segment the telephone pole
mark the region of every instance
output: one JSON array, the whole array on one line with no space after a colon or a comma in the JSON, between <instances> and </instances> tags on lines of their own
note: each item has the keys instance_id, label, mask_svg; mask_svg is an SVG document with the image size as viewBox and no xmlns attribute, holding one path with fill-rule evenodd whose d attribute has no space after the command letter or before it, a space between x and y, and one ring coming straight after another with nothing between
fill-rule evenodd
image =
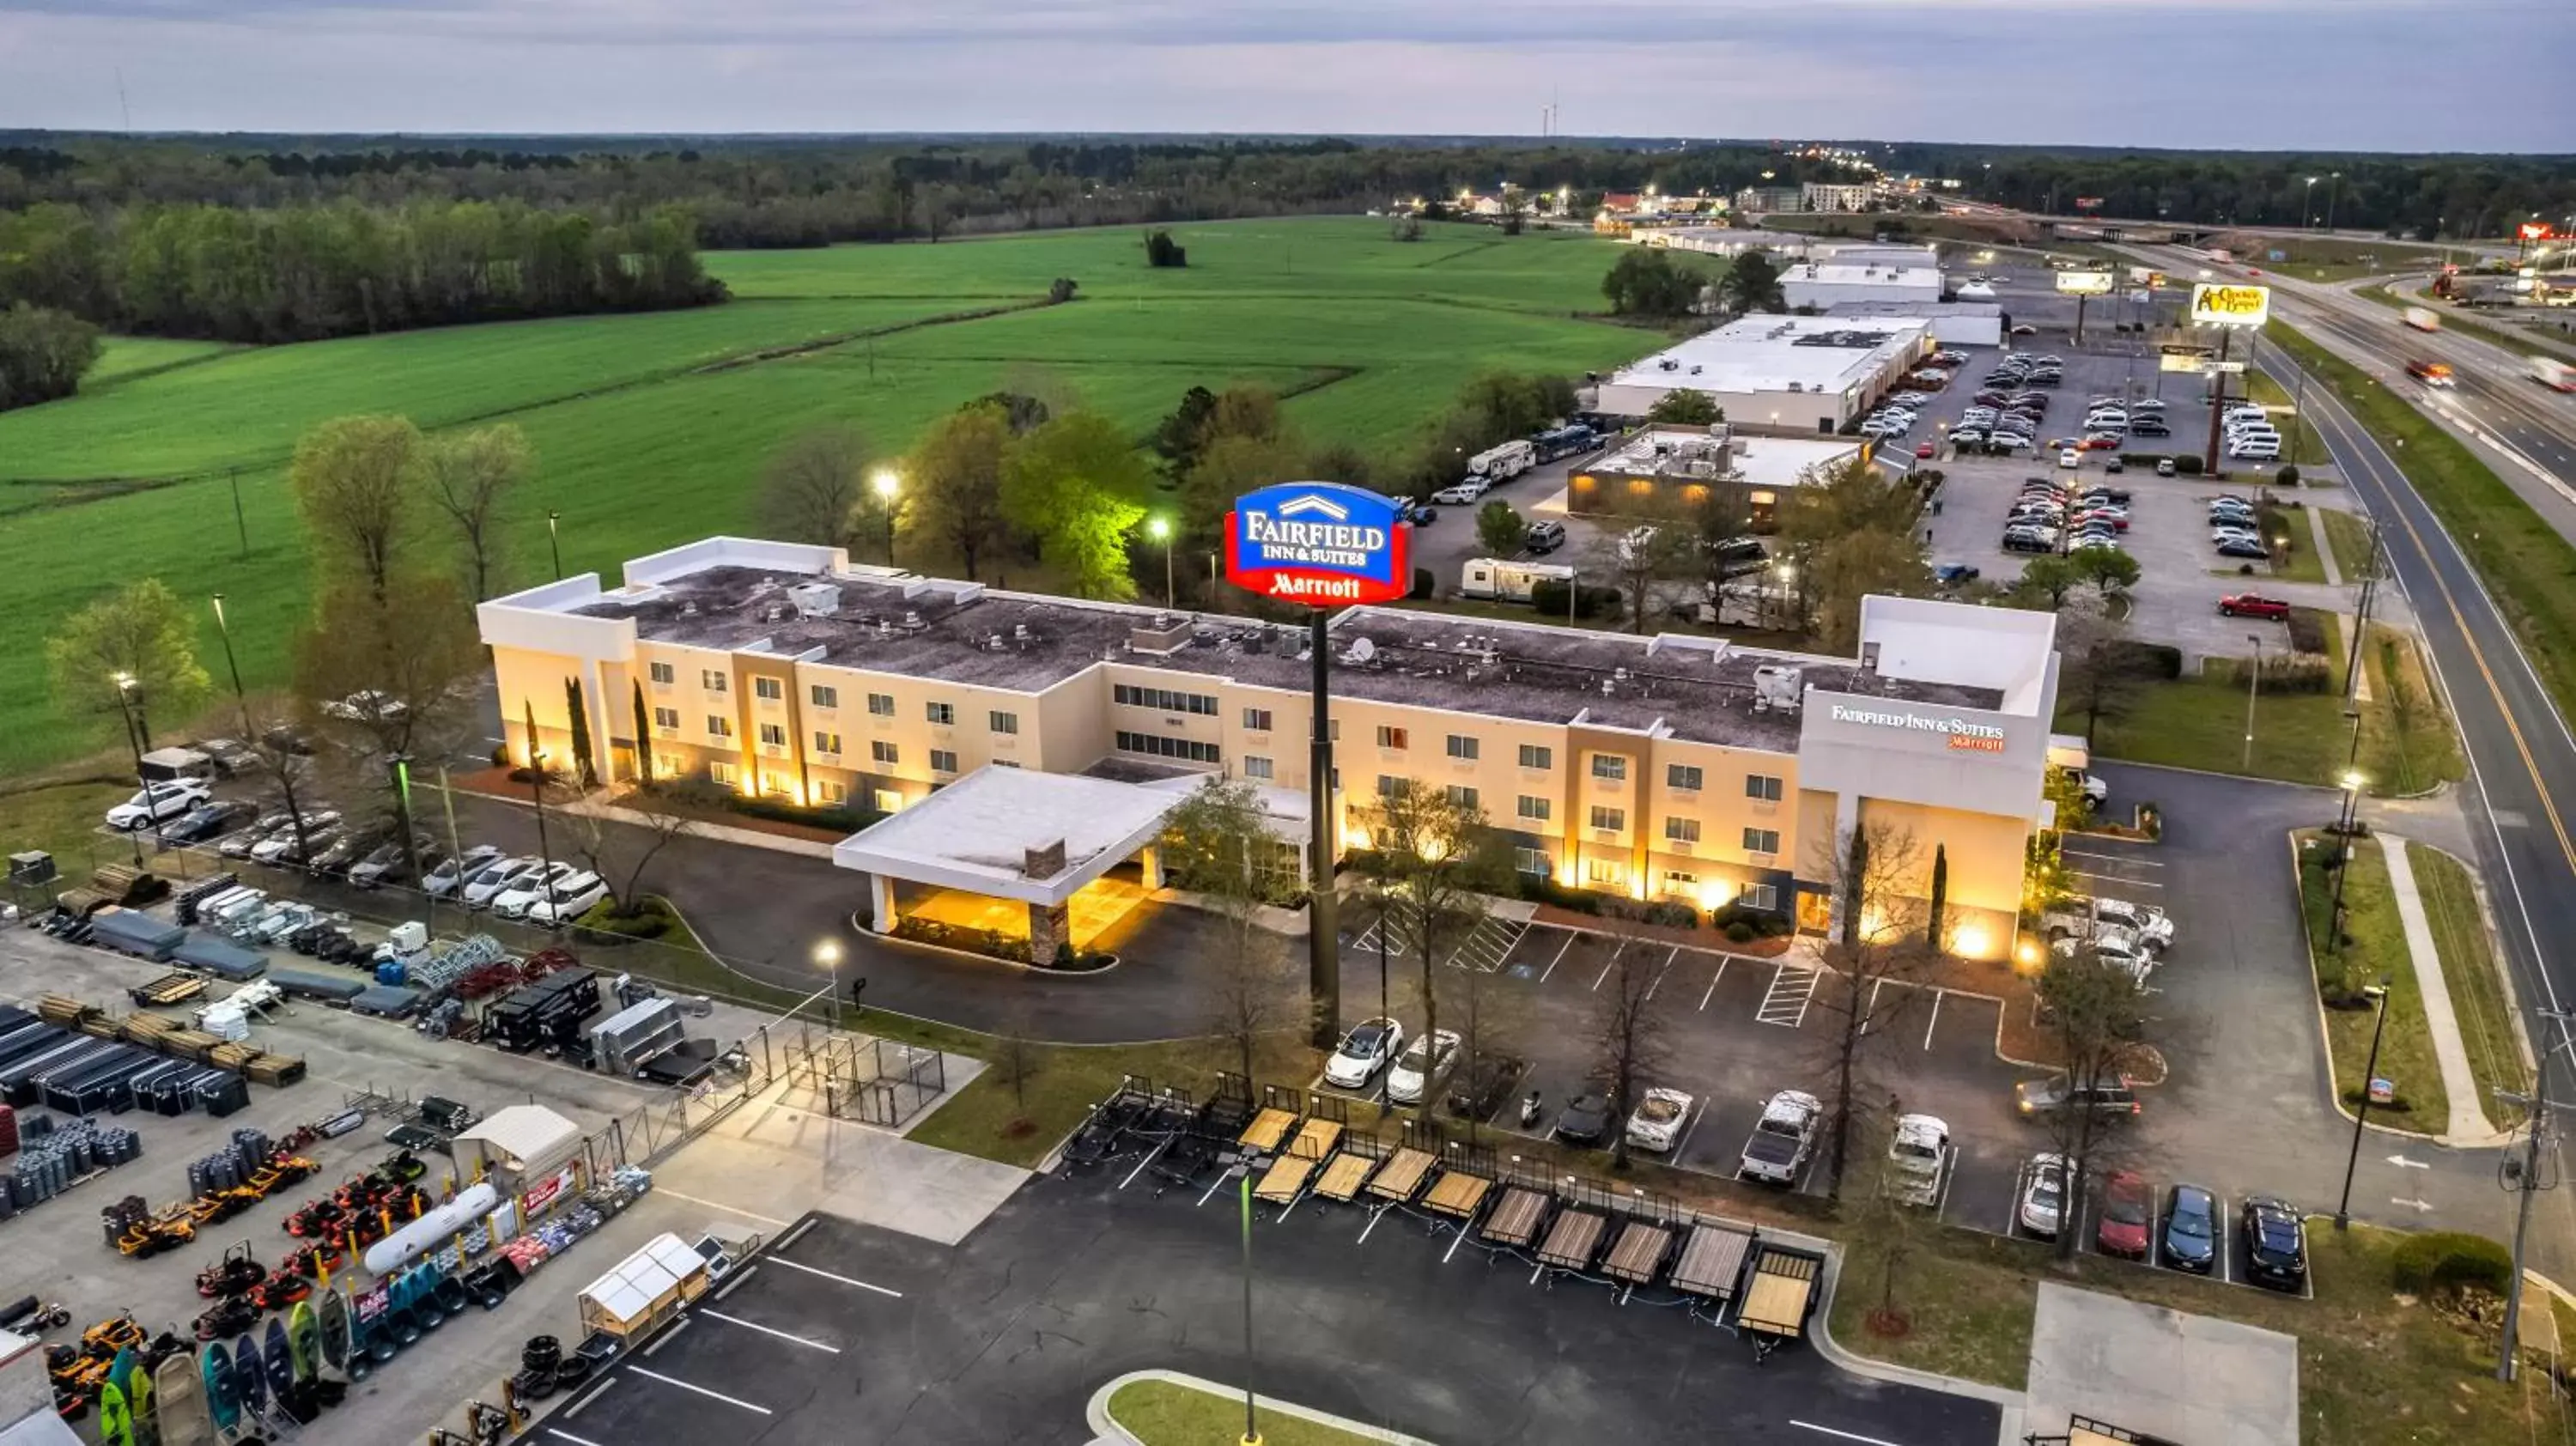
<instances>
[{"instance_id":1,"label":"telephone pole","mask_svg":"<svg viewBox=\"0 0 2576 1446\"><path fill-rule=\"evenodd\" d=\"M2526 1108L2529 1129L2520 1159L2508 1155L2499 1169L2499 1186L2519 1194L2512 1250L2512 1269L2501 1333L2497 1379L2510 1384L2517 1378L2520 1319L2524 1290L2525 1247L2533 1200L2538 1192L2556 1188L2559 1182L2555 1157L2550 1151L2551 1110L2571 1106L2548 1098L2545 1056L2542 1074L2529 1095L2497 1090L2498 1099ZM2557 1026L2558 1040L2549 1053L2576 1056L2576 1041L2568 1030L2576 1012L2543 1008L2535 1013Z\"/></svg>"}]
</instances>

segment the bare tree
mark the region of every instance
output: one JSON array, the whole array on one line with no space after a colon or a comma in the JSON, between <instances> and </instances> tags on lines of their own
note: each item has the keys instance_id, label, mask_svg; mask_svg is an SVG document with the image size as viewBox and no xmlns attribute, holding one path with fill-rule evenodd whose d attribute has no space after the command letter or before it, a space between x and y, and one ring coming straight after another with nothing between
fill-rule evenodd
<instances>
[{"instance_id":1,"label":"bare tree","mask_svg":"<svg viewBox=\"0 0 2576 1446\"><path fill-rule=\"evenodd\" d=\"M1662 1069L1666 1057L1665 1016L1651 1008L1651 995L1669 949L1642 931L1642 911L1624 903L1606 907L1603 916L1614 943L1606 974L1596 995L1594 1030L1596 1075L1610 1102L1613 1167L1625 1170L1630 1157L1624 1121L1650 1079Z\"/></svg>"},{"instance_id":2,"label":"bare tree","mask_svg":"<svg viewBox=\"0 0 2576 1446\"><path fill-rule=\"evenodd\" d=\"M1005 461L1014 437L1003 408L987 403L969 405L933 422L915 447L908 464L908 485L918 493L928 531L956 552L969 580L977 578L981 560L1001 547L1010 535L1003 501Z\"/></svg>"},{"instance_id":3,"label":"bare tree","mask_svg":"<svg viewBox=\"0 0 2576 1446\"><path fill-rule=\"evenodd\" d=\"M425 756L455 743L464 728L472 681L481 673L484 655L470 608L455 584L443 578L414 576L389 593L376 595L362 585L343 584L325 591L317 603L315 620L297 639L297 686L321 727L367 759L382 763L398 756Z\"/></svg>"},{"instance_id":4,"label":"bare tree","mask_svg":"<svg viewBox=\"0 0 2576 1446\"><path fill-rule=\"evenodd\" d=\"M1919 847L1911 833L1880 823L1863 823L1844 838L1831 878L1843 936L1827 945L1811 1004L1827 1021L1820 1037L1831 1079L1825 1103L1827 1194L1839 1200L1849 1164L1853 1130L1880 1093L1875 1079L1882 1041L1892 1036L1899 1019L1914 1007L1934 956L1924 937L1928 913L1914 892L1923 873Z\"/></svg>"},{"instance_id":5,"label":"bare tree","mask_svg":"<svg viewBox=\"0 0 2576 1446\"><path fill-rule=\"evenodd\" d=\"M1877 1164L1868 1173L1872 1186L1860 1203L1854 1220L1856 1241L1878 1252L1878 1303L1870 1313L1869 1324L1894 1332L1903 1330L1907 1317L1899 1302L1905 1272L1921 1242L1921 1235L1938 1219L1933 1210L1906 1202L1905 1190L1912 1182L1896 1163L1891 1150L1893 1120L1873 1111L1867 1119L1863 1137Z\"/></svg>"},{"instance_id":6,"label":"bare tree","mask_svg":"<svg viewBox=\"0 0 2576 1446\"><path fill-rule=\"evenodd\" d=\"M318 424L301 437L290 470L290 483L299 509L326 569L355 577L380 603L391 595L394 576L414 539L423 446L420 432L406 417L344 417Z\"/></svg>"},{"instance_id":7,"label":"bare tree","mask_svg":"<svg viewBox=\"0 0 2576 1446\"><path fill-rule=\"evenodd\" d=\"M789 540L856 551L888 524L890 500L870 484L868 473L872 455L864 435L847 426L829 425L798 434L772 455L763 470L759 506L762 522L777 535Z\"/></svg>"},{"instance_id":8,"label":"bare tree","mask_svg":"<svg viewBox=\"0 0 2576 1446\"><path fill-rule=\"evenodd\" d=\"M1477 1083L1508 1066L1517 1068L1516 1046L1527 1019L1528 991L1501 986L1495 973L1472 967L1457 971L1447 984L1455 1009L1454 1016L1460 1040L1458 1065L1453 1079ZM1464 1115L1471 1144L1488 1111L1479 1108Z\"/></svg>"},{"instance_id":9,"label":"bare tree","mask_svg":"<svg viewBox=\"0 0 2576 1446\"><path fill-rule=\"evenodd\" d=\"M631 918L642 911L647 871L668 845L696 834L694 820L674 812L639 809L635 821L609 820L590 813L571 813L574 850L590 871L613 883L612 915Z\"/></svg>"},{"instance_id":10,"label":"bare tree","mask_svg":"<svg viewBox=\"0 0 2576 1446\"><path fill-rule=\"evenodd\" d=\"M1285 990L1283 940L1260 921L1265 899L1274 888L1273 869L1281 853L1255 786L1248 782L1215 781L1203 786L1170 813L1161 846L1165 865L1180 884L1209 900L1223 927L1223 948L1204 968L1212 1032L1235 1046L1243 1075L1250 1077L1260 1038L1291 1023L1292 1005Z\"/></svg>"},{"instance_id":11,"label":"bare tree","mask_svg":"<svg viewBox=\"0 0 2576 1446\"><path fill-rule=\"evenodd\" d=\"M494 595L501 564L497 535L498 509L505 498L522 484L532 469L533 452L517 425L507 424L432 437L425 442L424 469L430 501L453 525L462 548L466 582L472 599L478 601Z\"/></svg>"},{"instance_id":12,"label":"bare tree","mask_svg":"<svg viewBox=\"0 0 2576 1446\"><path fill-rule=\"evenodd\" d=\"M1610 577L1625 598L1632 632L1645 633L1656 584L1690 578L1699 571L1697 536L1688 528L1668 519L1639 525L1622 534L1604 536L1586 551L1582 570L1585 575Z\"/></svg>"},{"instance_id":13,"label":"bare tree","mask_svg":"<svg viewBox=\"0 0 2576 1446\"><path fill-rule=\"evenodd\" d=\"M1033 1039L1026 1006L1018 1003L1008 1012L1003 1028L995 1036L989 1066L1002 1084L1011 1090L1014 1104L1013 1130L1018 1133L1028 1122L1027 1092L1028 1084L1045 1070L1044 1052Z\"/></svg>"},{"instance_id":14,"label":"bare tree","mask_svg":"<svg viewBox=\"0 0 2576 1446\"><path fill-rule=\"evenodd\" d=\"M1381 921L1418 961L1423 1041L1435 1040L1438 1027L1438 962L1449 946L1485 916L1480 892L1504 878L1503 839L1487 827L1482 810L1462 795L1397 778L1381 796L1370 830L1376 868L1382 869L1390 907ZM1426 1118L1434 1107L1433 1091L1426 1088L1419 1112Z\"/></svg>"},{"instance_id":15,"label":"bare tree","mask_svg":"<svg viewBox=\"0 0 2576 1446\"><path fill-rule=\"evenodd\" d=\"M2139 1047L2147 1020L2146 999L2137 980L2122 966L2102 959L2092 949L2079 947L2062 953L2053 949L2037 985L2038 1005L2060 1061L2069 1097L2048 1121L2064 1165L2058 1253L2061 1260L2072 1260L2079 1244L2073 1222L2080 1217L2079 1195L2092 1169L2116 1152L2116 1144L2108 1132L2110 1113L2091 1104L2091 1091L2121 1083L2127 1063Z\"/></svg>"}]
</instances>

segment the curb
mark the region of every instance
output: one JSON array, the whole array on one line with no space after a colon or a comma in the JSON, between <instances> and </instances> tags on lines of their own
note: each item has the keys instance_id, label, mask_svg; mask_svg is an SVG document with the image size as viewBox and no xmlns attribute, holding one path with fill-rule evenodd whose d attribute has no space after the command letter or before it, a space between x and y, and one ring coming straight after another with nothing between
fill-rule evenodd
<instances>
[{"instance_id":1,"label":"curb","mask_svg":"<svg viewBox=\"0 0 2576 1446\"><path fill-rule=\"evenodd\" d=\"M1109 1415L1108 1400L1125 1385L1147 1381L1164 1382L1226 1400L1240 1400L1240 1392L1221 1383L1170 1370L1155 1368L1130 1372L1111 1379L1096 1389L1085 1405L1086 1424L1096 1435L1094 1446L1144 1446L1141 1441ZM1435 1446L1428 1440L1379 1428L1293 1403L1254 1393L1254 1399L1261 1412L1296 1418L1390 1446Z\"/></svg>"},{"instance_id":2,"label":"curb","mask_svg":"<svg viewBox=\"0 0 2576 1446\"><path fill-rule=\"evenodd\" d=\"M2021 1446L2028 1403L2028 1392L1882 1361L1853 1352L1833 1338L1830 1325L1833 1304L1844 1275L1845 1252L1841 1242L1825 1242L1832 1264L1809 1336L1821 1356L1838 1369L1859 1377L1984 1400L1998 1406L2001 1413L1997 1446Z\"/></svg>"}]
</instances>

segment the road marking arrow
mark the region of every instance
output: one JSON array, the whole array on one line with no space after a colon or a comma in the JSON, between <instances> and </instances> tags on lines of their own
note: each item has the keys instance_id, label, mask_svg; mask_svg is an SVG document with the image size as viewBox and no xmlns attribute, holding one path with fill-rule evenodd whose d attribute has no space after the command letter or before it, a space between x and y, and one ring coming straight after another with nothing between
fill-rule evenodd
<instances>
[{"instance_id":1,"label":"road marking arrow","mask_svg":"<svg viewBox=\"0 0 2576 1446\"><path fill-rule=\"evenodd\" d=\"M2392 1164L2405 1168L2430 1169L2429 1162L2416 1160L2400 1154L2393 1154L2385 1158Z\"/></svg>"},{"instance_id":2,"label":"road marking arrow","mask_svg":"<svg viewBox=\"0 0 2576 1446\"><path fill-rule=\"evenodd\" d=\"M2430 1212L2434 1207L2431 1203L2418 1199L2411 1199L2392 1197L2391 1203L2394 1205L2412 1208L2420 1212Z\"/></svg>"}]
</instances>

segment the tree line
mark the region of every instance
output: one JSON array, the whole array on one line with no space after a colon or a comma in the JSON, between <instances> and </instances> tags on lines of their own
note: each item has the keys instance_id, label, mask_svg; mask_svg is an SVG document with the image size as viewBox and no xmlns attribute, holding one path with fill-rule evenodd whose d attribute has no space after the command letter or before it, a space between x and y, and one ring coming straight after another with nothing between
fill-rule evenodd
<instances>
[{"instance_id":1,"label":"tree line","mask_svg":"<svg viewBox=\"0 0 2576 1446\"><path fill-rule=\"evenodd\" d=\"M518 201L414 199L391 205L348 198L264 209L200 203L87 206L50 202L0 214L0 308L19 304L59 310L112 330L268 344L489 320L691 306L722 300L725 290L700 267L693 225L683 208L657 207L612 220Z\"/></svg>"}]
</instances>

